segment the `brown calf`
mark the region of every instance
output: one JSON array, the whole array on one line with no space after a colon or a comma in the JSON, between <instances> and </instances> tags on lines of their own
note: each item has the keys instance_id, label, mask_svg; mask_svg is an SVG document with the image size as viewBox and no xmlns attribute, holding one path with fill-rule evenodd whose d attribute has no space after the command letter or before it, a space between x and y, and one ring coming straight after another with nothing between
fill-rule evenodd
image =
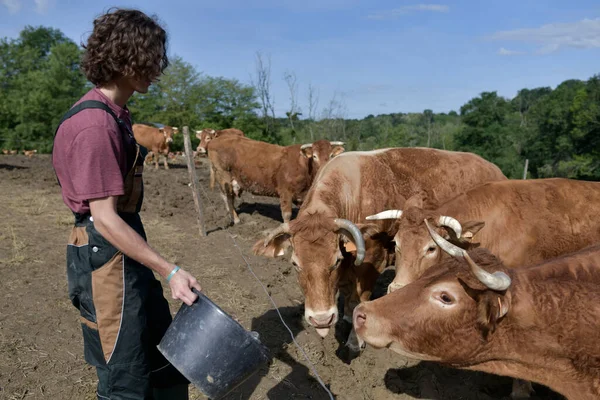
<instances>
[{"instance_id":1,"label":"brown calf","mask_svg":"<svg viewBox=\"0 0 600 400\"><path fill-rule=\"evenodd\" d=\"M434 193L437 198L445 199L485 182L506 179L497 166L472 153L454 152L425 148L395 148L361 152L347 152L333 159L321 170L295 220L276 229L265 239L257 242L253 250L255 254L271 257L283 256L290 244L293 250L291 260L297 271L300 285L305 296L305 319L324 337L339 318L335 298L338 288L344 297L344 318L350 321L353 308L360 302L370 298L376 279L388 263L389 255L393 253L394 221L376 221L365 225L365 217L383 209L403 207L406 198L425 189ZM352 351L356 351L355 340L351 335L349 346Z\"/></svg>"},{"instance_id":2,"label":"brown calf","mask_svg":"<svg viewBox=\"0 0 600 400\"><path fill-rule=\"evenodd\" d=\"M285 146L280 146L233 135L225 135L212 140L209 146L208 155L217 180L221 189L222 196L234 224L240 223L239 218L234 208L234 196L239 196L242 190L246 190L254 194L266 196L279 196L281 210L284 223L290 222L292 212L292 203L301 204L319 169L332 158L344 151L343 142L330 142L326 140L319 140L312 144Z\"/></svg>"},{"instance_id":3,"label":"brown calf","mask_svg":"<svg viewBox=\"0 0 600 400\"><path fill-rule=\"evenodd\" d=\"M155 169L158 169L159 158L161 153L164 157L164 165L165 169L169 169L167 161L169 150L169 145L173 140L173 135L178 132L178 128L176 127L165 126L161 128L152 127L147 125L139 124L134 124L133 129L134 137L139 144L147 148L151 155L149 162L155 157Z\"/></svg>"},{"instance_id":4,"label":"brown calf","mask_svg":"<svg viewBox=\"0 0 600 400\"><path fill-rule=\"evenodd\" d=\"M378 348L386 347L408 358L435 361L458 368L482 371L540 383L574 400L590 400L600 398L600 347L596 335L600 328L600 246L595 246L533 266L516 269L507 269L498 258L483 247L466 252L444 240L432 227L430 233L439 246L452 253L455 258L445 258L416 281L377 300L363 303L354 310L353 323L359 340Z\"/></svg>"},{"instance_id":5,"label":"brown calf","mask_svg":"<svg viewBox=\"0 0 600 400\"><path fill-rule=\"evenodd\" d=\"M240 137L245 137L244 133L238 129L232 128L220 130L216 130L208 128L202 130L196 131L196 137L201 140L196 150L197 154L202 155L206 155L207 153L208 145L212 139L225 135L232 135ZM210 172L210 189L213 190L215 183L215 174L214 170L211 165L209 168Z\"/></svg>"}]
</instances>

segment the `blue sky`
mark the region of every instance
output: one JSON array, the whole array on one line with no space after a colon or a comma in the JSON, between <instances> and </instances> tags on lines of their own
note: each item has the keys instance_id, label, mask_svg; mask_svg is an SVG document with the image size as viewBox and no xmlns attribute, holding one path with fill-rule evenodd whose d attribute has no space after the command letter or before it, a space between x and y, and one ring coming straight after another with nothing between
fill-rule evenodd
<instances>
[{"instance_id":1,"label":"blue sky","mask_svg":"<svg viewBox=\"0 0 600 400\"><path fill-rule=\"evenodd\" d=\"M271 80L277 113L281 114L290 107L289 92L283 77L287 70L297 76L299 106L307 113L307 93L309 83L319 91L319 111L335 98L343 104L342 110L347 118L361 118L369 114L400 112L419 112L428 107L438 113L455 110L482 91L497 91L500 95L512 97L523 87L555 86L566 79L586 79L600 71L600 2L596 0L536 0L436 1L426 2L398 0L200 0L195 1L157 0L110 2L102 0L0 0L0 37L15 37L25 25L43 25L58 28L78 43L84 41L91 30L93 18L111 6L134 7L159 16L170 34L170 55L178 55L207 75L234 78L249 84L255 71L256 51L271 58Z\"/></svg>"}]
</instances>

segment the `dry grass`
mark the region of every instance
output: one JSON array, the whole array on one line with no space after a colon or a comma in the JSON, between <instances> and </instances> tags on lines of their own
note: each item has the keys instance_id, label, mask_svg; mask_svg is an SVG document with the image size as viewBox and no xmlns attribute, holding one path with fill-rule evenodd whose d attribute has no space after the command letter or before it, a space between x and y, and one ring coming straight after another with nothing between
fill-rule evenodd
<instances>
[{"instance_id":1,"label":"dry grass","mask_svg":"<svg viewBox=\"0 0 600 400\"><path fill-rule=\"evenodd\" d=\"M9 225L10 236L8 236L10 243L10 247L11 257L2 261L8 265L22 264L27 258L23 251L27 246L26 242L19 238L16 234L13 227ZM0 239L5 239L8 237L4 236Z\"/></svg>"}]
</instances>

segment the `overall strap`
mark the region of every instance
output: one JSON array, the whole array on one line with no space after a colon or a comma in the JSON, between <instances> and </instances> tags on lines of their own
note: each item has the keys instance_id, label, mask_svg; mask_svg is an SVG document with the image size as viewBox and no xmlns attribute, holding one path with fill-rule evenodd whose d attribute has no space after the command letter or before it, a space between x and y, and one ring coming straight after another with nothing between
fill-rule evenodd
<instances>
[{"instance_id":1,"label":"overall strap","mask_svg":"<svg viewBox=\"0 0 600 400\"><path fill-rule=\"evenodd\" d=\"M68 119L80 112L86 109L99 109L103 110L112 116L116 123L117 123L122 134L128 134L132 138L134 138L133 134L124 121L118 117L108 105L100 101L94 100L86 100L72 107L63 117L56 128L54 137L56 138L56 134L61 125ZM57 181L60 187L61 185L57 175ZM50 156L52 157L53 148Z\"/></svg>"},{"instance_id":2,"label":"overall strap","mask_svg":"<svg viewBox=\"0 0 600 400\"><path fill-rule=\"evenodd\" d=\"M105 111L110 114L118 125L121 130L127 132L130 136L131 134L125 122L116 116L112 109L106 104L100 101L94 100L86 100L76 105L69 110L63 117L55 130L57 131L64 121L65 121L81 111L85 109L101 109Z\"/></svg>"}]
</instances>

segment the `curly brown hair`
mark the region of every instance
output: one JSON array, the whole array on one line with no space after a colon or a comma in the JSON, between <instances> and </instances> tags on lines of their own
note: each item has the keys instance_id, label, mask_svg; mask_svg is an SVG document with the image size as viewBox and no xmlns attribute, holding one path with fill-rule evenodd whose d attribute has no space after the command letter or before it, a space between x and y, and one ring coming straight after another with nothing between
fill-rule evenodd
<instances>
[{"instance_id":1,"label":"curly brown hair","mask_svg":"<svg viewBox=\"0 0 600 400\"><path fill-rule=\"evenodd\" d=\"M81 44L85 50L81 63L81 68L88 80L98 87L120 77L133 77L154 80L165 70L169 63L167 55L167 33L159 24L155 16L150 17L138 10L126 9L112 9L95 19L93 32L89 37L86 45Z\"/></svg>"}]
</instances>

